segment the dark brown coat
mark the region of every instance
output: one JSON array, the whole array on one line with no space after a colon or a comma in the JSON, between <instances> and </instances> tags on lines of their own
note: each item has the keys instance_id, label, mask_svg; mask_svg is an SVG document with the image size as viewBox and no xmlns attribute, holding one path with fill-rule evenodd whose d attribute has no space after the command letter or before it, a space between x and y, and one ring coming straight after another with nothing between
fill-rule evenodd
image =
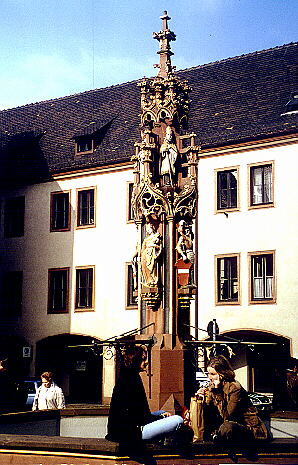
<instances>
[{"instance_id":1,"label":"dark brown coat","mask_svg":"<svg viewBox=\"0 0 298 465\"><path fill-rule=\"evenodd\" d=\"M265 426L258 416L256 408L252 404L247 392L238 381L223 381L223 383L217 388L211 383L208 389L206 400L207 405L213 404L217 409L223 421L234 422L246 426L253 434L256 439L265 439L269 436Z\"/></svg>"}]
</instances>

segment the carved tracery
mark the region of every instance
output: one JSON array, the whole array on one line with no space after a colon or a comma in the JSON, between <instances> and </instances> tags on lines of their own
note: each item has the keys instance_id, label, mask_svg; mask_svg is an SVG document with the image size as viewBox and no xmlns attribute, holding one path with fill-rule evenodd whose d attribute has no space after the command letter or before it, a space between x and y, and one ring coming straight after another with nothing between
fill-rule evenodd
<instances>
[{"instance_id":1,"label":"carved tracery","mask_svg":"<svg viewBox=\"0 0 298 465\"><path fill-rule=\"evenodd\" d=\"M177 241L177 230L171 226L187 220L190 229L197 210L197 157L199 149L195 142L195 134L186 134L190 100L188 96L191 90L187 82L176 76L170 59L173 54L169 43L177 38L168 27L169 17L165 11L162 20L162 30L158 33L154 33L153 37L158 40L160 45L158 53L160 59L157 77L150 79L144 78L139 82L141 101L141 141L135 144L136 152L133 158L134 164L134 185L132 201L135 220L139 229L141 249L139 261L142 273L139 281L140 293L149 308L157 310L161 304L164 284L163 279L169 273L173 281L176 270L167 268L170 263L174 263L179 255L175 245ZM158 255L154 264L163 269L163 273L154 269L150 280L150 274L146 268L145 263L150 254L146 255L146 248L152 238L150 253L154 251L154 239L161 242ZM170 238L163 235L163 231L168 231ZM157 220L158 226L154 223L153 218Z\"/></svg>"}]
</instances>

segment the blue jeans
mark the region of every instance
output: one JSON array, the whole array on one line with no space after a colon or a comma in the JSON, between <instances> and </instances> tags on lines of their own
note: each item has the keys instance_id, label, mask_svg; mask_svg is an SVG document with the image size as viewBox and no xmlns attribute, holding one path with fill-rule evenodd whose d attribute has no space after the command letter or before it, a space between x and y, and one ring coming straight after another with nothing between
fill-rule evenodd
<instances>
[{"instance_id":1,"label":"blue jeans","mask_svg":"<svg viewBox=\"0 0 298 465\"><path fill-rule=\"evenodd\" d=\"M166 417L152 422L143 426L142 435L142 440L147 440L158 439L164 437L169 434L173 433L181 428L184 422L181 416L177 415L171 415L173 416Z\"/></svg>"}]
</instances>

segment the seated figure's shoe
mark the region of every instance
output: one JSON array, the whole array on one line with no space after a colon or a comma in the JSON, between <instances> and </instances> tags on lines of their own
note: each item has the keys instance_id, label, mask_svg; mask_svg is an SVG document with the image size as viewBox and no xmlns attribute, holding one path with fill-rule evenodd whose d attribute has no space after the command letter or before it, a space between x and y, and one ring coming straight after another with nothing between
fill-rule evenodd
<instances>
[{"instance_id":1,"label":"seated figure's shoe","mask_svg":"<svg viewBox=\"0 0 298 465\"><path fill-rule=\"evenodd\" d=\"M221 442L220 441L220 437L217 432L214 432L211 436L212 441L215 443Z\"/></svg>"},{"instance_id":2,"label":"seated figure's shoe","mask_svg":"<svg viewBox=\"0 0 298 465\"><path fill-rule=\"evenodd\" d=\"M245 458L249 461L256 462L258 459L258 454L256 450L253 447L249 450L244 450L242 454L244 458Z\"/></svg>"},{"instance_id":3,"label":"seated figure's shoe","mask_svg":"<svg viewBox=\"0 0 298 465\"><path fill-rule=\"evenodd\" d=\"M228 452L228 456L234 463L238 463L238 460L237 455L234 451L230 451Z\"/></svg>"}]
</instances>

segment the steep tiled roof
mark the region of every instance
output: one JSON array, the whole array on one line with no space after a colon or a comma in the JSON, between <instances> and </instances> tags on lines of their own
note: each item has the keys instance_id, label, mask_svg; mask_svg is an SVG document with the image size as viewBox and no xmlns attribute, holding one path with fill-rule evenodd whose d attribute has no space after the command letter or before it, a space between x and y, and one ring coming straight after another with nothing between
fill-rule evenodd
<instances>
[{"instance_id":1,"label":"steep tiled roof","mask_svg":"<svg viewBox=\"0 0 298 465\"><path fill-rule=\"evenodd\" d=\"M192 101L190 116L190 126L199 136L203 147L217 146L245 140L249 140L294 132L298 130L298 114L294 115L281 116L285 110L285 106L289 99L292 92L298 92L298 43L290 44L263 51L224 60L180 72L181 76L186 77L193 89L191 96Z\"/></svg>"},{"instance_id":2,"label":"steep tiled roof","mask_svg":"<svg viewBox=\"0 0 298 465\"><path fill-rule=\"evenodd\" d=\"M5 177L42 179L52 174L129 160L134 151L134 142L139 141L140 105L140 95L136 80L125 84L89 91L66 97L28 105L0 112L0 133L1 171ZM292 43L271 49L240 56L180 71L176 74L188 81L192 89L189 122L189 130L196 133L203 148L219 146L245 141L296 132L298 128L298 113L282 115L292 92L298 92L298 43ZM93 154L75 155L74 148L74 137L100 130L102 126L106 128L102 141Z\"/></svg>"}]
</instances>

